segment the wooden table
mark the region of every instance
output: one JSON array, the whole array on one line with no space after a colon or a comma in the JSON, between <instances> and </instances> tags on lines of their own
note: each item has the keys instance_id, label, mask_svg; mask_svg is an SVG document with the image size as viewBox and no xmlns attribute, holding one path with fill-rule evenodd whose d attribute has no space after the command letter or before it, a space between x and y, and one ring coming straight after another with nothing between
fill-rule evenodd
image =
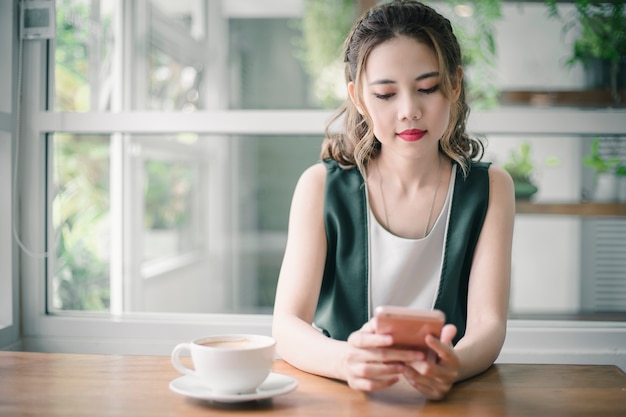
<instances>
[{"instance_id":1,"label":"wooden table","mask_svg":"<svg viewBox=\"0 0 626 417\"><path fill-rule=\"evenodd\" d=\"M299 381L296 391L272 399L238 404L224 404L190 399L169 390L169 382L179 376L170 363L169 356L130 356L0 352L0 416L14 417L25 416L75 416L79 417L94 416L245 416L258 415L281 416L447 416L510 417L523 416L544 417L572 416L615 417L626 416L626 375L616 366L498 364L474 379L457 384L443 402L428 402L400 382L391 389L371 394L355 391L340 382L304 373L279 360L275 362L274 371L292 376Z\"/></svg>"}]
</instances>

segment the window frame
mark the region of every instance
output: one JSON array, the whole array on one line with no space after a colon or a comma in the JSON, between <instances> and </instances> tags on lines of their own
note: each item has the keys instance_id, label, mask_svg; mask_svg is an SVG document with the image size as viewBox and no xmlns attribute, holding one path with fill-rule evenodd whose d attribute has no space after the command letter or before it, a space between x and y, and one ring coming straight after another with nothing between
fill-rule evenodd
<instances>
[{"instance_id":1,"label":"window frame","mask_svg":"<svg viewBox=\"0 0 626 417\"><path fill-rule=\"evenodd\" d=\"M47 41L25 43L25 49L23 108L30 110L22 116L19 191L22 204L18 226L23 242L32 250L40 252L49 232L46 220L51 202L46 200L46 134L56 132L79 133L177 133L182 131L214 135L258 134L311 135L323 134L324 125L330 116L330 112L314 110L297 111L234 111L220 110L191 113L145 112L115 113L65 113L45 111ZM271 334L271 315L219 314L128 314L122 315L80 314L49 315L46 309L46 267L44 259L33 259L20 252L18 267L22 288L22 298L18 300L17 285L13 286L13 304L21 303L24 349L42 351L117 354L152 354L167 355L176 343L214 332L248 332ZM626 322L594 322L527 320L510 320L507 340L498 361L528 363L615 363L626 369ZM489 112L473 112L468 129L485 134L623 134L626 130L626 111L584 111L569 109L503 109ZM0 123L4 130L12 115L0 114Z\"/></svg>"},{"instance_id":2,"label":"window frame","mask_svg":"<svg viewBox=\"0 0 626 417\"><path fill-rule=\"evenodd\" d=\"M42 262L23 262L21 266L24 274L24 344L31 350L80 352L87 353L167 354L177 342L216 332L247 332L271 334L271 315L227 314L127 314L120 316L96 315L74 315L52 316L45 313L45 274ZM31 113L27 119L32 131L28 160L42 159L42 139L46 133L61 129L66 132L101 133L105 132L146 133L147 125L152 133L191 131L200 134L319 135L331 115L328 111L307 110L271 111L236 110L199 112L191 114L158 112L106 113L96 115L44 112ZM617 363L626 366L626 351L618 349L626 339L626 322L596 322L529 320L509 320L508 337L498 361L514 362L573 363ZM623 112L602 112L570 110L518 109L513 112L506 110L474 113L468 128L486 134L521 133L576 134L618 134L626 129ZM25 175L29 181L24 186L28 200L35 202L25 212L25 220L43 225L46 212L36 208L44 206L41 195L36 192L44 188L45 170L38 169L36 175ZM27 242L42 242L46 230L30 227ZM599 121L591 126L587 120L590 116ZM535 127L531 133L528 126Z\"/></svg>"}]
</instances>

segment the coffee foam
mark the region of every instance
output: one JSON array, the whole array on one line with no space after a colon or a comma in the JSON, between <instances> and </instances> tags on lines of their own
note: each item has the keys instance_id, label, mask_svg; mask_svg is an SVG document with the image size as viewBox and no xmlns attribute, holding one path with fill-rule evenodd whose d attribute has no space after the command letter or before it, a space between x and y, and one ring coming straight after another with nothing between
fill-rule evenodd
<instances>
[{"instance_id":1,"label":"coffee foam","mask_svg":"<svg viewBox=\"0 0 626 417\"><path fill-rule=\"evenodd\" d=\"M247 349L268 346L268 343L262 340L256 340L249 338L225 339L207 339L199 340L196 344L206 347L222 349Z\"/></svg>"}]
</instances>

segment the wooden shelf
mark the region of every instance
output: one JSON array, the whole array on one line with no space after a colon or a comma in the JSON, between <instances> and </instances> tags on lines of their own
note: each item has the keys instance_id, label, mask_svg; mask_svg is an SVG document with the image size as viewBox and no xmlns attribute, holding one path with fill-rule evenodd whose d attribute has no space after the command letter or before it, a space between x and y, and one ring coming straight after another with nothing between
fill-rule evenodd
<instances>
[{"instance_id":1,"label":"wooden shelf","mask_svg":"<svg viewBox=\"0 0 626 417\"><path fill-rule=\"evenodd\" d=\"M499 99L500 104L507 105L527 105L533 107L560 107L603 108L622 108L626 107L626 89L621 89L617 92L621 99L620 103L615 103L609 89L597 89L594 90L554 91L504 91L500 94Z\"/></svg>"},{"instance_id":2,"label":"wooden shelf","mask_svg":"<svg viewBox=\"0 0 626 417\"><path fill-rule=\"evenodd\" d=\"M596 203L590 202L568 203L536 203L526 200L516 200L516 213L521 214L560 215L567 215L589 217L626 217L626 203Z\"/></svg>"}]
</instances>

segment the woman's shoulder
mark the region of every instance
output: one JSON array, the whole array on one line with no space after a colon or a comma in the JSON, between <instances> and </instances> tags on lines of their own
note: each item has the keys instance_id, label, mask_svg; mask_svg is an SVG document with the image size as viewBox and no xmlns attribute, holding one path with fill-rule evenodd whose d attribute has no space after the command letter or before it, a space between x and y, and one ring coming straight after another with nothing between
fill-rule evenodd
<instances>
[{"instance_id":1,"label":"woman's shoulder","mask_svg":"<svg viewBox=\"0 0 626 417\"><path fill-rule=\"evenodd\" d=\"M508 172L501 167L490 162L472 162L468 167L466 175L459 169L457 169L457 179L459 190L471 195L475 196L479 194L484 196L485 199L491 200L494 194L500 198L508 199L509 195L513 195L513 182L511 177Z\"/></svg>"},{"instance_id":2,"label":"woman's shoulder","mask_svg":"<svg viewBox=\"0 0 626 417\"><path fill-rule=\"evenodd\" d=\"M330 159L325 159L309 167L302 173L298 182L299 186L306 187L306 188L313 187L319 189L323 188L328 178L334 179L349 176L361 176L355 166L345 166L334 160Z\"/></svg>"},{"instance_id":3,"label":"woman's shoulder","mask_svg":"<svg viewBox=\"0 0 626 417\"><path fill-rule=\"evenodd\" d=\"M323 192L324 187L327 173L327 169L323 163L319 162L309 167L303 171L298 181L297 189L304 189L310 192Z\"/></svg>"},{"instance_id":4,"label":"woman's shoulder","mask_svg":"<svg viewBox=\"0 0 626 417\"><path fill-rule=\"evenodd\" d=\"M489 178L489 186L490 190L489 195L490 206L496 205L501 208L509 212L515 212L515 205L514 186L512 178L508 172L503 168L493 164L488 168Z\"/></svg>"},{"instance_id":5,"label":"woman's shoulder","mask_svg":"<svg viewBox=\"0 0 626 417\"><path fill-rule=\"evenodd\" d=\"M512 178L508 172L503 168L497 165L491 164L488 169L491 187L497 186L500 188L509 188L513 189L513 182Z\"/></svg>"},{"instance_id":6,"label":"woman's shoulder","mask_svg":"<svg viewBox=\"0 0 626 417\"><path fill-rule=\"evenodd\" d=\"M492 163L488 161L481 161L479 162L471 162L467 174L469 176L479 176L488 177L492 183L495 179L495 181L500 182L511 182L512 185L512 180L508 172L501 167ZM459 175L463 175L462 170L458 170L457 173Z\"/></svg>"},{"instance_id":7,"label":"woman's shoulder","mask_svg":"<svg viewBox=\"0 0 626 417\"><path fill-rule=\"evenodd\" d=\"M305 169L301 175L301 177L307 180L316 181L324 180L326 176L327 169L326 165L323 160L319 162L314 164Z\"/></svg>"}]
</instances>

